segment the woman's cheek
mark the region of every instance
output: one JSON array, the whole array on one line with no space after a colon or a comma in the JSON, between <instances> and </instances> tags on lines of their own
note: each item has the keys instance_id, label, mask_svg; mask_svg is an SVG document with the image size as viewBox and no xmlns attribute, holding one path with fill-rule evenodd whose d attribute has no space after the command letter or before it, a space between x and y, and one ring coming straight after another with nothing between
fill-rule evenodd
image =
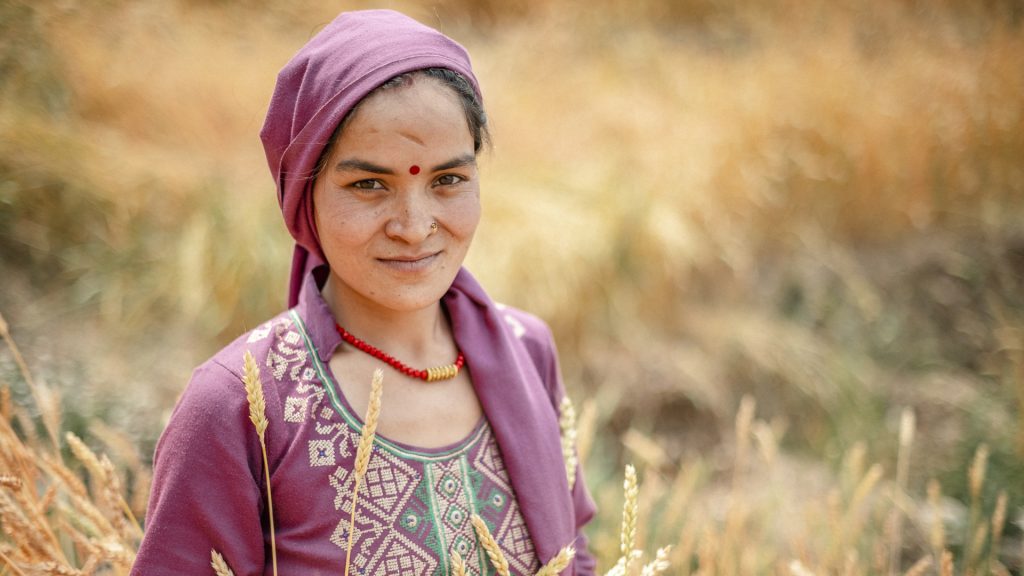
<instances>
[{"instance_id":1,"label":"woman's cheek","mask_svg":"<svg viewBox=\"0 0 1024 576\"><path fill-rule=\"evenodd\" d=\"M459 231L460 235L472 235L479 223L481 217L482 209L478 192L472 194L468 194L464 197L460 198L457 204L452 208L452 221L451 225Z\"/></svg>"}]
</instances>

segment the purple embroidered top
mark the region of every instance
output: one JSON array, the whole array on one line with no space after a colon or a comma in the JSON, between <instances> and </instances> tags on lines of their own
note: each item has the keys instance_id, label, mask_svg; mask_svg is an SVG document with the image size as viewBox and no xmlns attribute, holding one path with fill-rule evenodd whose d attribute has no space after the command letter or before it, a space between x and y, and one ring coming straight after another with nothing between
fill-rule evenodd
<instances>
[{"instance_id":1,"label":"purple embroidered top","mask_svg":"<svg viewBox=\"0 0 1024 576\"><path fill-rule=\"evenodd\" d=\"M271 574L269 525L260 444L251 421L242 377L243 353L248 349L259 362L269 424L266 434L274 508L279 574L335 574L343 570L352 484L350 473L360 423L331 376L327 362L342 341L333 327L333 317L309 275L297 306L237 339L196 370L157 446L153 489L146 521L146 534L131 574L150 576L209 573L210 549L221 552L237 576ZM562 547L574 541L579 553L565 574L594 574L594 564L581 529L595 512L581 475L570 492L561 453L557 407L564 393L549 330L534 316L492 303L464 269L443 300L486 416L469 438L438 451L420 450L380 438L375 445L357 515L354 561L358 574L450 574L449 553L459 550L474 575L492 573L467 525L466 512L484 517L509 560L514 574L533 574Z\"/></svg>"}]
</instances>

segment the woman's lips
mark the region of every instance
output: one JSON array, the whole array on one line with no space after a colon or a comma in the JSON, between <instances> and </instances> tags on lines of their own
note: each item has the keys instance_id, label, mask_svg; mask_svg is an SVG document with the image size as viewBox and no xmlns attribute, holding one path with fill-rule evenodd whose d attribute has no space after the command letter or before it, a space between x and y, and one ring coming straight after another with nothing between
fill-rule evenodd
<instances>
[{"instance_id":1,"label":"woman's lips","mask_svg":"<svg viewBox=\"0 0 1024 576\"><path fill-rule=\"evenodd\" d=\"M439 257L442 252L436 252L423 255L409 256L397 256L389 258L383 258L377 259L386 266L397 271L408 272L417 272L425 270L431 266Z\"/></svg>"}]
</instances>

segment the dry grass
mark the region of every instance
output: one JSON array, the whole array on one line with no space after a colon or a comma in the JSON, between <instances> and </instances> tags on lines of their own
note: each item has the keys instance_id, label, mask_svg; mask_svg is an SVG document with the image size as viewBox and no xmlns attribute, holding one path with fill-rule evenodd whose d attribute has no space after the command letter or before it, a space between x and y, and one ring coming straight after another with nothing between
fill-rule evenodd
<instances>
[{"instance_id":1,"label":"dry grass","mask_svg":"<svg viewBox=\"0 0 1024 576\"><path fill-rule=\"evenodd\" d=\"M595 550L613 575L662 574L674 566L679 574L839 574L860 575L899 572L907 550L932 550L936 556L920 556L907 570L907 574L925 574L934 563L943 575L955 573L942 528L947 519L933 512L945 503L936 482L930 485L927 503L921 503L901 485L900 475L888 480L880 462L867 467L863 447L855 447L846 457L840 477L817 487L801 478L799 510L784 509L794 501L779 501L780 483L792 483L794 475L771 450L749 451L764 423L757 420L754 402L747 399L735 417L735 430L748 438L736 437L730 489L723 501L714 483L695 481L687 471L703 466L700 457L687 462L676 472L669 490L659 482L660 472L651 470L652 485L642 494L635 467L627 466L623 484L621 526L615 533L618 563L606 558L611 547L601 543L612 531L591 531ZM13 413L23 412L25 407L13 405L0 421L0 470L9 471L0 477L0 558L14 573L85 574L126 574L142 534L125 502L120 475L106 455L98 455L70 431L64 435L69 449L83 465L81 471L70 468L39 438L29 442L11 426ZM997 552L1007 518L1006 492L1002 492L991 515L982 510L979 501L962 515L970 521L960 528L969 544L962 547L961 573L1010 574ZM499 574L508 574L508 563L481 518L471 518L481 543ZM976 493L985 493L988 449L981 445L967 474ZM907 515L915 544L908 547L892 533L892 507ZM380 374L375 375L364 438L372 438L372 427L380 408ZM539 573L556 575L574 556L572 545L561 550ZM650 563L642 564L644 541L672 539L676 545L659 548ZM907 455L914 437L913 418L904 415L901 439ZM211 564L217 573L231 573L223 559L213 550ZM18 350L8 332L4 334L12 351ZM604 503L614 497L598 494Z\"/></svg>"},{"instance_id":2,"label":"dry grass","mask_svg":"<svg viewBox=\"0 0 1024 576\"><path fill-rule=\"evenodd\" d=\"M1024 491L1024 82L1019 63L1024 47L1019 2L756 2L598 1L584 10L564 2L449 2L393 4L445 29L468 45L483 84L498 146L483 163L486 214L468 263L496 298L537 312L552 324L569 386L594 400L579 407L578 454L602 509L591 539L604 567L618 560L622 464L636 461L644 478L637 542L673 543L672 566L683 574L788 573L793 560L814 574L902 572L928 553L932 574L1022 568L1020 512ZM32 381L18 354L0 360L0 412L25 449L0 475L33 479L17 489L0 482L9 498L42 480L49 507L107 506L91 477L75 481L63 430L108 450L134 514L142 518L148 480L146 457L191 366L225 342L281 308L290 243L281 226L256 135L277 69L337 6L189 2L82 5L43 1L0 3L0 277L0 305L14 317L41 376ZM29 558L9 547L0 550L22 566L61 561L43 530ZM97 539L110 512L79 513L69 527ZM80 569L91 547L69 536L56 538ZM916 419L913 443L901 441L900 412L891 407L909 407ZM758 399L759 419L746 407L742 430L734 418L745 395ZM75 502L75 482L97 502Z\"/></svg>"},{"instance_id":3,"label":"dry grass","mask_svg":"<svg viewBox=\"0 0 1024 576\"><path fill-rule=\"evenodd\" d=\"M127 574L134 557L142 532L131 509L127 505L120 473L105 455L99 456L70 431L66 436L67 446L84 468L84 473L65 461L59 445L57 450L37 437L17 431L14 426L35 425L36 419L26 414L26 406L9 405L0 419L0 470L4 470L4 480L0 485L0 554L5 566L17 574ZM14 357L21 355L0 316L0 331ZM58 415L41 415L38 420L48 424L59 420ZM24 380L40 385L29 372L24 372Z\"/></svg>"},{"instance_id":4,"label":"dry grass","mask_svg":"<svg viewBox=\"0 0 1024 576\"><path fill-rule=\"evenodd\" d=\"M882 462L867 464L863 445L854 446L845 456L842 470L835 477L791 456L782 457L759 449L756 455L744 455L744 441L736 437L731 454L735 461L723 468L733 472L727 489L707 476L697 479L685 472L710 465L704 456L691 456L676 471L649 470L645 492L653 496L648 503L641 494L636 542L659 540L675 545L656 556L670 562L673 574L729 575L744 574L842 574L847 575L956 573L961 574L1011 573L1004 563L1010 561L1016 568L1020 553L1003 547L995 535L1007 525L1001 495L991 513L981 506L969 510L942 496L937 482L932 483L926 500L903 488L898 474L888 474ZM622 541L631 539L632 487L627 476L622 529L612 547L608 505L601 513L593 542L602 566L615 564L611 574L623 574ZM736 415L736 429L752 435L759 423L750 404ZM984 447L980 447L976 466L963 474L982 480L981 493L991 488L984 484ZM955 564L945 536L950 530L959 553ZM616 498L610 490L597 495L602 502L612 502ZM908 441L916 435L904 428L903 439ZM895 518L905 521L905 530L899 532ZM913 420L905 417L903 421L907 427Z\"/></svg>"}]
</instances>

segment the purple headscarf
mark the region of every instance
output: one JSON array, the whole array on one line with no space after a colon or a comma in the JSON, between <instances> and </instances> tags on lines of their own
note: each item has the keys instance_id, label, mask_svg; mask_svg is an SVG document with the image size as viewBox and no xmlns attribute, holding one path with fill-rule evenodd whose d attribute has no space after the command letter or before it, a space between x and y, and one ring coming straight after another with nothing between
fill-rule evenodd
<instances>
[{"instance_id":1,"label":"purple headscarf","mask_svg":"<svg viewBox=\"0 0 1024 576\"><path fill-rule=\"evenodd\" d=\"M281 70L261 133L268 164L276 182L279 202L288 228L296 242L292 265L288 305L295 306L306 273L325 260L316 231L312 199L313 175L316 164L335 129L353 107L374 89L397 75L425 68L448 68L466 77L482 101L478 83L472 71L468 54L462 46L439 32L399 13L387 9L342 13L305 45Z\"/></svg>"}]
</instances>

